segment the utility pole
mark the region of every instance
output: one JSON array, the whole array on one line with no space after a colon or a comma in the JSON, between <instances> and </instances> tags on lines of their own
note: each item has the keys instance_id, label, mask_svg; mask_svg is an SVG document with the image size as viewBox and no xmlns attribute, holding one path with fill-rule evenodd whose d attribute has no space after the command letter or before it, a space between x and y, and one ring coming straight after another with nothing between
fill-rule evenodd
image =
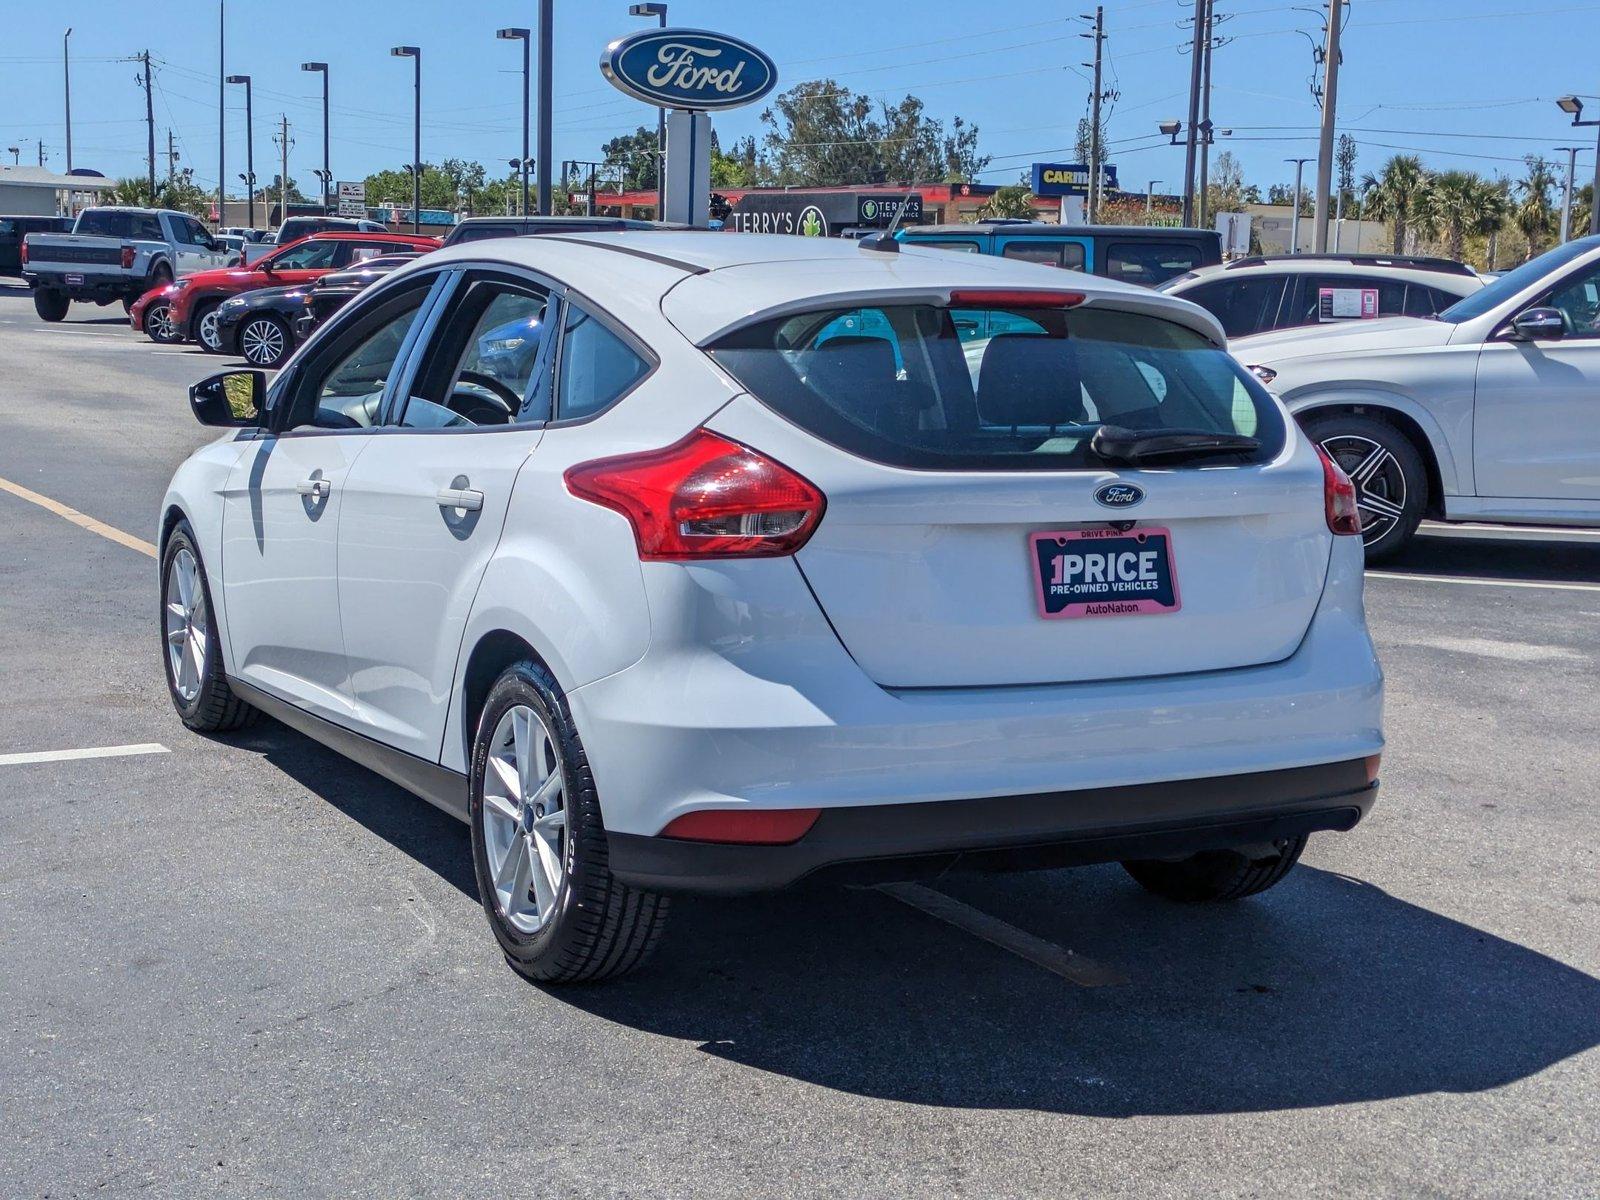
<instances>
[{"instance_id":1,"label":"utility pole","mask_svg":"<svg viewBox=\"0 0 1600 1200\"><path fill-rule=\"evenodd\" d=\"M1194 221L1194 188L1201 87L1201 47L1208 0L1195 0L1193 19L1194 34L1191 57L1191 72L1188 115L1186 130L1184 178L1182 188L1182 221L1184 226L1192 228Z\"/></svg>"},{"instance_id":2,"label":"utility pole","mask_svg":"<svg viewBox=\"0 0 1600 1200\"><path fill-rule=\"evenodd\" d=\"M143 87L146 93L147 153L147 161L149 192L153 204L156 190L155 151L155 140L150 53L147 49L139 57L143 64Z\"/></svg>"},{"instance_id":3,"label":"utility pole","mask_svg":"<svg viewBox=\"0 0 1600 1200\"><path fill-rule=\"evenodd\" d=\"M63 39L63 56L66 140L66 173L70 175L72 171L72 134L69 43L73 28L67 27Z\"/></svg>"},{"instance_id":4,"label":"utility pole","mask_svg":"<svg viewBox=\"0 0 1600 1200\"><path fill-rule=\"evenodd\" d=\"M166 155L168 163L167 172L167 181L169 186L174 182L175 170L175 165L180 156L175 147L175 141L173 131L169 128L167 137L168 147Z\"/></svg>"},{"instance_id":5,"label":"utility pole","mask_svg":"<svg viewBox=\"0 0 1600 1200\"><path fill-rule=\"evenodd\" d=\"M1334 162L1334 141L1336 122L1337 84L1340 62L1340 28L1342 21L1344 0L1328 0L1328 10L1324 70L1324 88L1322 100L1322 116L1317 164L1314 216L1314 252L1325 253L1328 247L1329 199L1332 191Z\"/></svg>"},{"instance_id":6,"label":"utility pole","mask_svg":"<svg viewBox=\"0 0 1600 1200\"><path fill-rule=\"evenodd\" d=\"M45 145L41 139L37 143L37 153L38 165L42 168L45 164Z\"/></svg>"},{"instance_id":7,"label":"utility pole","mask_svg":"<svg viewBox=\"0 0 1600 1200\"><path fill-rule=\"evenodd\" d=\"M1575 160L1579 147L1557 147L1556 149L1568 152L1569 159L1560 224L1559 244L1564 244L1569 240L1571 231L1571 213L1574 194L1575 172Z\"/></svg>"},{"instance_id":8,"label":"utility pole","mask_svg":"<svg viewBox=\"0 0 1600 1200\"><path fill-rule=\"evenodd\" d=\"M280 117L280 132L273 138L280 148L280 201L279 228L289 216L289 178L287 170L289 150L293 143L289 134L289 126L286 114Z\"/></svg>"},{"instance_id":9,"label":"utility pole","mask_svg":"<svg viewBox=\"0 0 1600 1200\"><path fill-rule=\"evenodd\" d=\"M1202 227L1207 227L1209 174L1209 147L1213 138L1210 116L1211 83L1214 19L1214 0L1206 0L1204 26L1201 97L1201 109L1198 144L1199 167L1198 198L1198 224Z\"/></svg>"},{"instance_id":10,"label":"utility pole","mask_svg":"<svg viewBox=\"0 0 1600 1200\"><path fill-rule=\"evenodd\" d=\"M1105 38L1103 27L1103 6L1097 6L1093 17L1094 25L1092 33L1079 35L1093 39L1094 47L1090 122L1089 188L1086 222L1091 225L1095 223L1100 199L1100 177L1103 148L1101 144L1101 120L1103 45Z\"/></svg>"},{"instance_id":11,"label":"utility pole","mask_svg":"<svg viewBox=\"0 0 1600 1200\"><path fill-rule=\"evenodd\" d=\"M1300 223L1300 213L1302 198L1302 175L1304 163L1312 161L1309 157L1287 159L1283 161L1295 163L1296 167L1295 185L1293 199L1293 215L1292 220L1290 254L1299 254L1298 232Z\"/></svg>"}]
</instances>

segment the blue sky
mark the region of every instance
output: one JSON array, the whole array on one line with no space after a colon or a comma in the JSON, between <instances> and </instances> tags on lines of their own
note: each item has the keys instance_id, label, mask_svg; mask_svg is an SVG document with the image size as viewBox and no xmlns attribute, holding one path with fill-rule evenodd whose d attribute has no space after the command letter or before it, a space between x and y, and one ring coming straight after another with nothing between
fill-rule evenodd
<instances>
[{"instance_id":1,"label":"blue sky","mask_svg":"<svg viewBox=\"0 0 1600 1200\"><path fill-rule=\"evenodd\" d=\"M255 79L255 148L258 179L276 172L271 129L285 112L292 126L291 174L311 193L321 158L320 80L298 69L305 59L332 64L334 173L349 179L408 160L411 123L411 63L390 57L389 46L409 42L424 47L424 159L462 157L495 166L517 153L520 141L520 48L492 36L501 25L535 25L535 4L486 1L231 0L227 69ZM1353 0L1348 11L1340 101L1341 125L1361 143L1358 171L1374 169L1396 150L1418 150L1430 166L1519 173L1522 155L1580 143L1579 179L1593 171L1593 130L1572 130L1552 101L1562 92L1600 93L1600 2L1523 0L1522 12L1495 0ZM724 30L761 46L779 63L779 88L826 75L856 90L893 99L913 91L942 119L959 114L981 127L983 150L995 157L985 180L1010 183L1032 160L1069 158L1076 122L1086 108L1090 43L1078 36L1093 5L1003 5L934 0L895 4L671 0L672 24ZM159 153L171 126L184 164L209 188L216 179L217 0L17 2L7 5L0 57L0 148L19 145L23 162L34 162L42 138L49 166L64 168L60 35L72 24L74 165L126 176L144 171L143 97L127 57L148 47L157 62L155 104ZM1229 43L1215 53L1213 118L1252 181L1264 185L1293 178L1287 156L1315 154L1318 113L1307 88L1315 14L1264 0L1216 0ZM1185 115L1187 0L1107 2L1108 81L1121 92L1110 117L1110 156L1130 189L1181 174L1182 153L1154 134L1157 120ZM596 68L605 41L637 27L625 1L556 0L555 158L593 158L604 139L654 121L654 112L612 90ZM243 170L243 89L229 88L228 174ZM759 131L759 104L715 118L724 140Z\"/></svg>"}]
</instances>

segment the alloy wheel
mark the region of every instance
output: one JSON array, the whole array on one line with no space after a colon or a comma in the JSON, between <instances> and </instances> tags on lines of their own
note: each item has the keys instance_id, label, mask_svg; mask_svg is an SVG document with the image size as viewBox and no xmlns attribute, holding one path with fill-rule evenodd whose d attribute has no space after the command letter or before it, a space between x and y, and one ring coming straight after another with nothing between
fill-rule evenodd
<instances>
[{"instance_id":1,"label":"alloy wheel","mask_svg":"<svg viewBox=\"0 0 1600 1200\"><path fill-rule=\"evenodd\" d=\"M192 702L200 691L209 635L208 614L196 559L189 549L183 547L174 557L169 569L165 597L165 629L169 668L174 688L185 703Z\"/></svg>"},{"instance_id":2,"label":"alloy wheel","mask_svg":"<svg viewBox=\"0 0 1600 1200\"><path fill-rule=\"evenodd\" d=\"M197 338L205 349L214 351L220 348L217 310L213 308L202 316L197 327Z\"/></svg>"},{"instance_id":3,"label":"alloy wheel","mask_svg":"<svg viewBox=\"0 0 1600 1200\"><path fill-rule=\"evenodd\" d=\"M148 335L155 341L162 342L173 340L177 332L172 320L170 304L162 303L151 307L147 312L145 318L145 328Z\"/></svg>"},{"instance_id":4,"label":"alloy wheel","mask_svg":"<svg viewBox=\"0 0 1600 1200\"><path fill-rule=\"evenodd\" d=\"M565 875L566 819L563 767L559 749L545 722L531 707L516 704L500 717L494 731L484 772L481 832L486 861L493 879L496 907L507 924L524 934L534 933L551 920Z\"/></svg>"},{"instance_id":5,"label":"alloy wheel","mask_svg":"<svg viewBox=\"0 0 1600 1200\"><path fill-rule=\"evenodd\" d=\"M1408 495L1405 475L1397 458L1389 449L1373 439L1353 434L1337 434L1322 441L1321 446L1347 474L1355 486L1360 513L1363 544L1370 546L1381 540L1403 519Z\"/></svg>"},{"instance_id":6,"label":"alloy wheel","mask_svg":"<svg viewBox=\"0 0 1600 1200\"><path fill-rule=\"evenodd\" d=\"M240 334L240 348L245 359L255 366L274 366L285 354L285 340L282 328L275 320L257 319L246 324Z\"/></svg>"}]
</instances>

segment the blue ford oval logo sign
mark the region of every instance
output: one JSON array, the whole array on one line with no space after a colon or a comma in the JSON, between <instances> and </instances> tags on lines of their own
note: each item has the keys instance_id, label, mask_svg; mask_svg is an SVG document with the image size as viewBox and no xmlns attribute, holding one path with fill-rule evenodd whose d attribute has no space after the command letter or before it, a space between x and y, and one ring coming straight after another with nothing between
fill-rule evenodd
<instances>
[{"instance_id":1,"label":"blue ford oval logo sign","mask_svg":"<svg viewBox=\"0 0 1600 1200\"><path fill-rule=\"evenodd\" d=\"M703 111L727 109L754 102L769 93L777 82L776 68L771 59L751 45L723 34L699 30L669 28L639 32L608 44L600 62L602 73L618 89L635 98L660 107Z\"/></svg>"},{"instance_id":2,"label":"blue ford oval logo sign","mask_svg":"<svg viewBox=\"0 0 1600 1200\"><path fill-rule=\"evenodd\" d=\"M1144 489L1134 484L1119 482L1103 484L1094 492L1094 499L1103 506L1110 508L1127 508L1139 504L1145 497Z\"/></svg>"}]
</instances>

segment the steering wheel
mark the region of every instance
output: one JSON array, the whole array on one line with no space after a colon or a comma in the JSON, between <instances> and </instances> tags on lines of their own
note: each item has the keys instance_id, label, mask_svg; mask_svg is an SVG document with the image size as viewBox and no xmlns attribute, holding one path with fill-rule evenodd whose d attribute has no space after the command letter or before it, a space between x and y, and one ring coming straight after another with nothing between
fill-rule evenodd
<instances>
[{"instance_id":1,"label":"steering wheel","mask_svg":"<svg viewBox=\"0 0 1600 1200\"><path fill-rule=\"evenodd\" d=\"M449 407L476 424L510 424L521 403L521 397L504 383L485 374L471 371L462 371L457 379L456 386L463 384L489 395L469 394L464 396L453 388ZM457 402L458 396L467 401L472 411L463 411Z\"/></svg>"}]
</instances>

